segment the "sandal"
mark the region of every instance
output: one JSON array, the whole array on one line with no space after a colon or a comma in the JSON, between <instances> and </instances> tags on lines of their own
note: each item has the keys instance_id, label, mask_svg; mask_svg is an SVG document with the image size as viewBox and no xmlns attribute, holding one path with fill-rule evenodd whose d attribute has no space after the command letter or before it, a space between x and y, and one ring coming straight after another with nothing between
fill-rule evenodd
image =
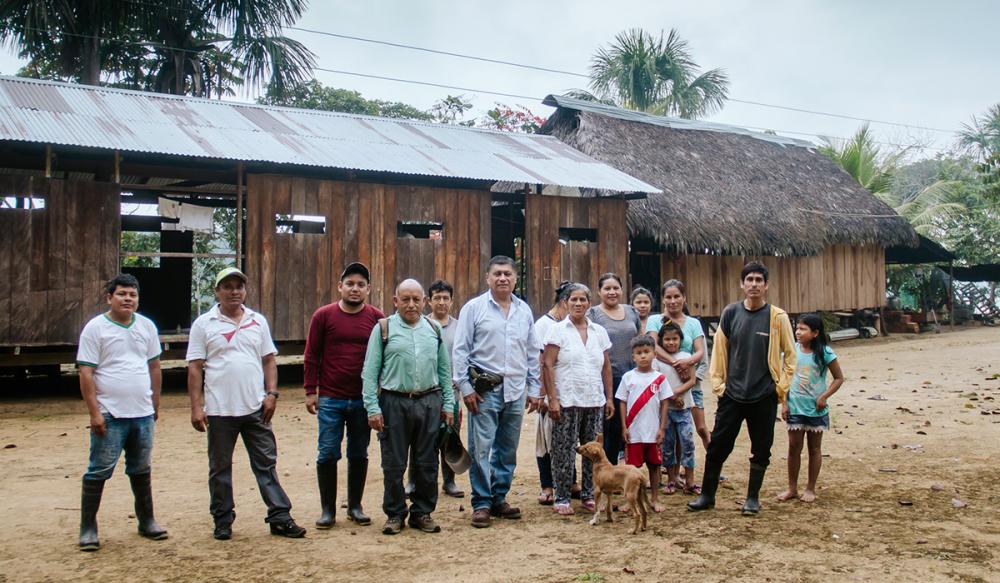
<instances>
[{"instance_id":1,"label":"sandal","mask_svg":"<svg viewBox=\"0 0 1000 583\"><path fill-rule=\"evenodd\" d=\"M582 502L582 507L592 512L596 510L596 505L594 499L587 499Z\"/></svg>"},{"instance_id":2,"label":"sandal","mask_svg":"<svg viewBox=\"0 0 1000 583\"><path fill-rule=\"evenodd\" d=\"M684 489L685 493L695 495L700 495L702 491L701 485L695 484L690 487L691 488L685 487Z\"/></svg>"},{"instance_id":3,"label":"sandal","mask_svg":"<svg viewBox=\"0 0 1000 583\"><path fill-rule=\"evenodd\" d=\"M678 488L677 484L669 480L665 485L662 490L663 494L672 495L676 493Z\"/></svg>"},{"instance_id":4,"label":"sandal","mask_svg":"<svg viewBox=\"0 0 1000 583\"><path fill-rule=\"evenodd\" d=\"M570 516L575 514L575 512L569 503L561 503L559 504L554 504L553 509L555 513L561 516Z\"/></svg>"},{"instance_id":5,"label":"sandal","mask_svg":"<svg viewBox=\"0 0 1000 583\"><path fill-rule=\"evenodd\" d=\"M539 504L545 506L550 506L554 504L555 498L554 493L551 492L547 493L543 491L539 495L537 499Z\"/></svg>"}]
</instances>

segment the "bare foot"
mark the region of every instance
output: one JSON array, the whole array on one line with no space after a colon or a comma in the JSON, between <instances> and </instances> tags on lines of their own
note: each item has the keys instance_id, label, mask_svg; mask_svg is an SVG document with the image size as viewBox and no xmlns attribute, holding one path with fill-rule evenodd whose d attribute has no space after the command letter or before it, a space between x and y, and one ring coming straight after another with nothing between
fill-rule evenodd
<instances>
[{"instance_id":1,"label":"bare foot","mask_svg":"<svg viewBox=\"0 0 1000 583\"><path fill-rule=\"evenodd\" d=\"M787 501L798 497L797 491L789 489L783 492L777 496L777 500L781 502Z\"/></svg>"},{"instance_id":2,"label":"bare foot","mask_svg":"<svg viewBox=\"0 0 1000 583\"><path fill-rule=\"evenodd\" d=\"M654 502L652 508L655 513L660 513L664 511L665 509L666 508L657 502Z\"/></svg>"},{"instance_id":3,"label":"bare foot","mask_svg":"<svg viewBox=\"0 0 1000 583\"><path fill-rule=\"evenodd\" d=\"M817 498L816 494L811 490L806 489L803 493L800 498L804 502L810 503L815 501Z\"/></svg>"},{"instance_id":4,"label":"bare foot","mask_svg":"<svg viewBox=\"0 0 1000 583\"><path fill-rule=\"evenodd\" d=\"M629 504L627 502L619 505L618 508L619 512L626 513L627 513L631 512L631 508Z\"/></svg>"}]
</instances>

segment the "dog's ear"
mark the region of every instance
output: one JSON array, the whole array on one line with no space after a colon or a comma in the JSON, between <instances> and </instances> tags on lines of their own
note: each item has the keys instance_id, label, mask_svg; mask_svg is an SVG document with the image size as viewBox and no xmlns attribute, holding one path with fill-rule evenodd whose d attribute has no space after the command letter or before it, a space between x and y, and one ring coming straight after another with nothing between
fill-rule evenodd
<instances>
[{"instance_id":1,"label":"dog's ear","mask_svg":"<svg viewBox=\"0 0 1000 583\"><path fill-rule=\"evenodd\" d=\"M598 443L603 445L603 433L598 433L596 436L595 441Z\"/></svg>"}]
</instances>

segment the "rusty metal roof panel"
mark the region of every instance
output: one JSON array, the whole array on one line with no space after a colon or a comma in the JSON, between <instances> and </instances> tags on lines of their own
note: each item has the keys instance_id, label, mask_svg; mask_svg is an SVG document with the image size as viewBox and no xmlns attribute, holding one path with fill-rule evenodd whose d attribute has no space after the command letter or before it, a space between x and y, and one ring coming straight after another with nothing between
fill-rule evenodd
<instances>
[{"instance_id":1,"label":"rusty metal roof panel","mask_svg":"<svg viewBox=\"0 0 1000 583\"><path fill-rule=\"evenodd\" d=\"M516 134L435 123L266 106L156 94L11 77L0 77L0 140L16 141L251 162L260 162L491 181L501 181L599 189L612 191L654 193L660 190L574 150L550 136Z\"/></svg>"}]
</instances>

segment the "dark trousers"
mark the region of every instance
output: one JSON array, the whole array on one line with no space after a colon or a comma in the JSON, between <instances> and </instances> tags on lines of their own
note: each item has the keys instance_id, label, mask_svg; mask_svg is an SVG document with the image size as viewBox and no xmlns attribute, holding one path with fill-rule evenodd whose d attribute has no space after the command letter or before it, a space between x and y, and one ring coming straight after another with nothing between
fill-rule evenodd
<instances>
[{"instance_id":1,"label":"dark trousers","mask_svg":"<svg viewBox=\"0 0 1000 583\"><path fill-rule=\"evenodd\" d=\"M270 424L262 421L262 410L249 415L233 417L225 416L208 416L208 439L210 510L216 524L231 524L235 519L233 492L232 459L237 437L242 438L262 498L268 509L266 522L282 522L290 519L291 502L280 485L276 469L277 452L276 441Z\"/></svg>"},{"instance_id":2,"label":"dark trousers","mask_svg":"<svg viewBox=\"0 0 1000 583\"><path fill-rule=\"evenodd\" d=\"M623 451L624 445L622 438L622 427L619 409L620 400L616 398L614 400L615 414L603 421L603 441L605 453L609 461L613 464L617 464L619 457L619 453ZM620 379L615 381L614 387L616 388L620 383Z\"/></svg>"},{"instance_id":3,"label":"dark trousers","mask_svg":"<svg viewBox=\"0 0 1000 583\"><path fill-rule=\"evenodd\" d=\"M768 397L752 403L740 403L730 398L725 394L719 399L714 428L711 435L711 440L706 453L706 462L721 466L731 453L742 425L745 419L751 443L751 464L765 469L769 463L774 434L774 428L777 416L777 393L771 393Z\"/></svg>"},{"instance_id":4,"label":"dark trousers","mask_svg":"<svg viewBox=\"0 0 1000 583\"><path fill-rule=\"evenodd\" d=\"M387 516L405 518L409 512L416 515L430 514L435 510L438 495L437 490L438 455L437 444L443 400L441 394L437 392L415 399L383 390L378 397L384 421L384 431L378 434L381 451L381 460L384 477L383 511ZM403 479L411 455L414 462L409 475L415 485L410 497L411 505L408 510Z\"/></svg>"}]
</instances>

